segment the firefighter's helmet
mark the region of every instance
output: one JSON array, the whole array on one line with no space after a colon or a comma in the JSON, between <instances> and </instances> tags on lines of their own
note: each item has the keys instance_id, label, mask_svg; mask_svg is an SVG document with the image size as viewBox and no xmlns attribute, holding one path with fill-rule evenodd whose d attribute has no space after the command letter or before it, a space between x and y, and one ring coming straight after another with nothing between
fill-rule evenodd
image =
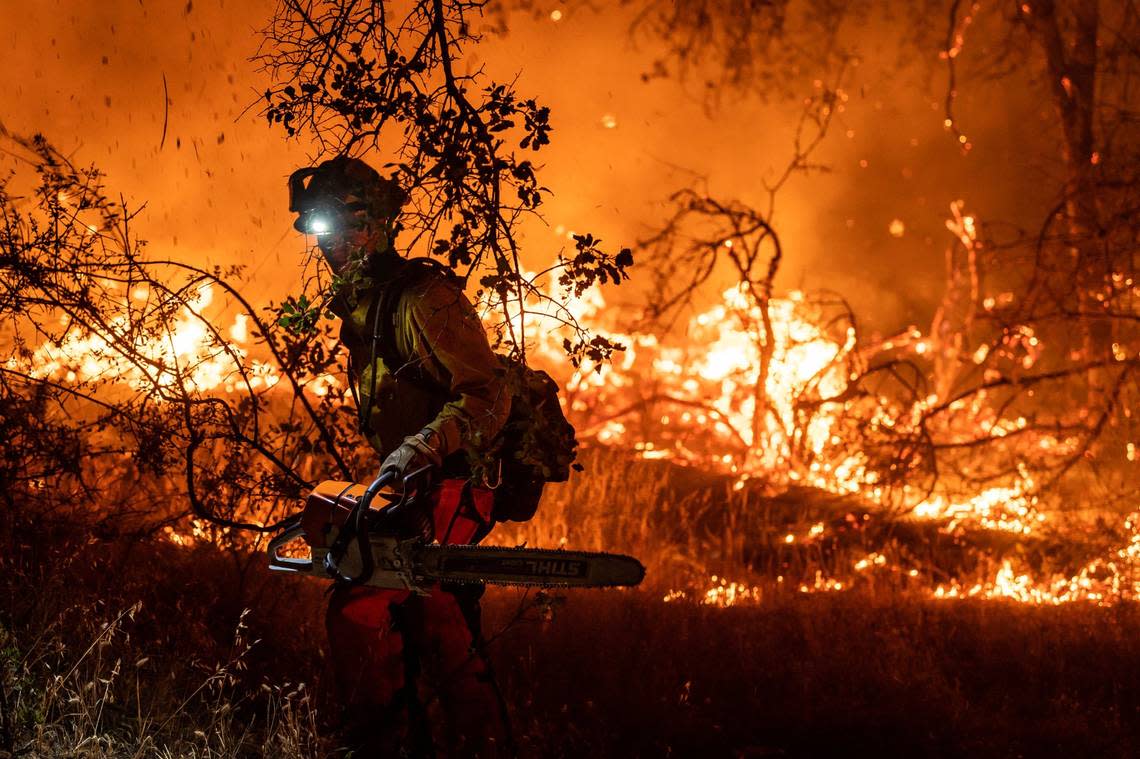
<instances>
[{"instance_id":1,"label":"firefighter's helmet","mask_svg":"<svg viewBox=\"0 0 1140 759\"><path fill-rule=\"evenodd\" d=\"M368 222L390 223L398 214L408 196L397 182L381 177L379 173L361 159L340 156L323 162L317 166L300 169L292 173L289 179L289 211L299 214L293 226L302 233L319 235L358 228Z\"/></svg>"}]
</instances>

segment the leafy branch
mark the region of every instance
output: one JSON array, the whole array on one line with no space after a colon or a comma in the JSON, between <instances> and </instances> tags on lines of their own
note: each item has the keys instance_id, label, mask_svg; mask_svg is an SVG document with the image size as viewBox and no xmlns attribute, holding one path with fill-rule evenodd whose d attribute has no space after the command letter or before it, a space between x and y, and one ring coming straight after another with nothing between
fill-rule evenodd
<instances>
[{"instance_id":1,"label":"leafy branch","mask_svg":"<svg viewBox=\"0 0 1140 759\"><path fill-rule=\"evenodd\" d=\"M465 279L477 283L477 299L505 313L526 311L528 301L548 299L523 272L516 230L523 217L538 214L549 189L540 183L533 155L551 142L550 108L517 93L513 83L492 81L481 68L465 74L461 69L466 49L480 41L472 26L486 4L478 0L418 0L407 7L369 0L281 0L257 59L275 82L264 94L265 116L289 135L311 139L323 155L373 155L386 161L385 167L411 197L401 219L403 249L440 258ZM561 276L569 290L580 291L595 281L618 283L625 279L633 254L627 249L611 255L601 253L592 237L567 264ZM506 320L512 352L526 357L525 319ZM616 346L572 320L579 344L605 344L610 351Z\"/></svg>"}]
</instances>

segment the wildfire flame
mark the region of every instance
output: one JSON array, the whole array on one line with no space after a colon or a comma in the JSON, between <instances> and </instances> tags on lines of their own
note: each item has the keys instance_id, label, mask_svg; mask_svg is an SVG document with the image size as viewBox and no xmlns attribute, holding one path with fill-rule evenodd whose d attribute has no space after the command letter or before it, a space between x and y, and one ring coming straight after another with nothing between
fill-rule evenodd
<instances>
[{"instance_id":1,"label":"wildfire flame","mask_svg":"<svg viewBox=\"0 0 1140 759\"><path fill-rule=\"evenodd\" d=\"M587 411L618 410L611 417L587 424L582 431L603 443L628 446L645 458L674 460L736 475L738 488L753 477L778 484L799 483L839 495L857 494L881 505L882 488L861 453L849 451L837 433L843 404L827 403L799 430L795 400L808 393L820 398L841 397L848 384L843 361L857 349L854 329L849 327L836 337L811 319L811 307L798 291L769 302L772 348L762 395L754 391L760 382L761 348L756 335L746 327L760 322L759 306L750 302L742 287L725 290L722 302L692 317L684 345L664 345L656 336L645 334L615 334L628 349L613 365L581 368L565 382L570 415L580 417ZM1024 472L1011 481L962 498L939 492L914 502L909 513L916 519L944 521L948 532L964 526L1029 534L1046 519L1038 510L1031 477ZM657 416L653 439L644 437L646 425L629 421L642 406L629 403L637 388L653 387L653 406L664 410ZM893 417L884 403L871 420L887 427L903 426L917 409L898 409ZM592 291L576 315L588 322L606 309L600 294ZM910 347L921 354L927 344L917 329L908 338ZM555 358L557 342L547 339L542 355ZM995 437L1006 433L1001 426L989 429ZM934 404L938 398L930 396L922 404Z\"/></svg>"},{"instance_id":2,"label":"wildfire flame","mask_svg":"<svg viewBox=\"0 0 1140 759\"><path fill-rule=\"evenodd\" d=\"M766 315L743 288L729 288L718 303L692 317L683 340L673 343L648 333L607 332L627 349L610 364L582 366L563 379L566 410L584 437L633 450L646 459L667 459L733 474L738 488L755 478L776 486L797 483L841 495L857 495L874 504L881 501L883 490L863 455L844 446L839 427L843 403L823 401L805 425L795 401L807 395L817 399L841 398L850 380L845 365L858 349L854 328L826 328L820 313L801 292L769 300ZM282 379L272 366L249 357L249 317L240 313L215 334L200 315L213 301L212 289L203 286L160 334L142 337L132 326L127 308L102 335L69 331L62 342L41 344L22 367L36 377L78 383L94 381L124 382L135 388L166 388L179 381L201 392L236 392L243 371L251 388L272 390ZM1131 539L1108 557L1091 561L1073 575L1037 579L1006 560L990 581L971 584L945 583L927 591L934 599L1001 598L1038 605L1085 601L1104 604L1140 596L1140 516L1126 522ZM949 533L965 527L1028 535L1048 521L1038 507L1032 478L1024 470L1008 481L964 497L937 492L910 505L909 518L936 521ZM562 344L569 319L594 328L605 328L606 301L596 288L560 306L553 300L528 302L525 318L517 311L509 316L515 329L526 326L532 364L545 366L555 374L564 363ZM713 575L704 593L673 590L663 600L690 599L717 607L762 601L763 587ZM915 578L921 573L875 551L851 563L852 578L887 571ZM776 586L803 593L844 591L853 584L816 571L809 581L776 580ZM870 422L888 427L906 425L924 406L938 402L933 395L911 409L879 404ZM915 329L879 347L925 355L933 341ZM967 412L995 438L1018 428L1020 423L985 421L980 398ZM800 534L788 533L783 541L789 545L811 543L827 536L830 527L819 521ZM1031 331L1014 335L1024 362L1031 366L1041 346ZM340 383L334 376L320 376L305 387L319 396ZM968 242L974 238L973 218L959 215L953 230ZM188 534L170 531L167 538L182 545L198 540L201 527ZM142 361L128 361L116 347L125 341ZM759 337L754 326L767 320L771 331ZM149 294L138 289L128 297L144 302ZM973 360L987 358L980 347Z\"/></svg>"},{"instance_id":3,"label":"wildfire flame","mask_svg":"<svg viewBox=\"0 0 1140 759\"><path fill-rule=\"evenodd\" d=\"M724 291L722 301L691 318L683 345L667 345L653 334L609 333L627 346L625 354L611 365L581 368L565 381L567 411L572 418L595 413L582 429L602 443L631 448L647 459L669 459L737 475L738 488L752 477L801 483L840 495L856 494L881 506L883 492L861 455L846 450L836 435L841 404L827 404L797 433L795 399L810 391L820 398L840 397L848 385L843 363L857 348L853 328L838 335L821 327L804 295L795 292L768 302L771 349L764 383L766 408L758 413L756 387L761 381L761 342L750 326L760 323L759 308L741 287ZM935 599L965 598L1006 599L1028 604L1058 604L1079 601L1107 604L1140 596L1140 531L1136 516L1125 522L1133 537L1107 558L1093 560L1073 575L1039 579L1005 559L992 580L965 586L954 582L926 590ZM1046 524L1029 473L1022 468L1006 482L965 495L936 492L912 504L909 518L938 522L945 533L967 528L1029 535ZM713 576L703 594L673 589L662 598L667 602L688 599L716 607L761 601L762 587ZM957 435L963 439L982 433L997 439L1026 426L1024 417L1012 421L987 418L982 395L967 404L959 402L950 407L973 421ZM1032 330L1024 326L1009 337L1004 350L1028 370L1040 356L1042 345ZM856 575L886 570L917 579L920 569L899 565L878 551L854 562L850 570ZM873 422L898 427L939 400L933 394L911 409L880 405ZM930 351L933 340L914 328L900 338L882 343L881 350L908 349L920 356ZM599 325L607 308L596 290L573 308L576 317L591 326ZM812 579L795 587L801 594L849 590L851 584L816 571ZM968 246L976 241L976 222L956 204L950 228ZM827 527L818 522L804 535L786 534L785 544L820 539ZM651 438L637 413L647 407L661 409ZM557 360L559 340L540 340L541 355ZM1038 441L1042 449L1066 450L1070 442L1042 436ZM652 402L633 403L640 388L653 387ZM984 362L990 348L982 345L973 356L976 363ZM542 334L559 335L558 323L551 322ZM596 420L599 408L617 412L601 421ZM1004 294L985 305L990 309L1008 297ZM809 454L795 456L793 445Z\"/></svg>"},{"instance_id":4,"label":"wildfire flame","mask_svg":"<svg viewBox=\"0 0 1140 759\"><path fill-rule=\"evenodd\" d=\"M78 384L93 382L124 383L136 390L161 390L182 387L192 392L259 390L270 390L280 382L282 376L270 363L249 358L249 316L239 313L215 335L201 315L213 303L214 295L211 285L203 285L191 295L177 314L157 334L137 329L138 314L131 311L125 302L121 313L110 319L104 331L68 330L63 340L39 344L29 359L10 358L6 363L9 369L20 369L39 379L59 379ZM340 384L336 377L322 374L305 386L319 397ZM145 287L137 287L129 295L133 300L144 302L151 296Z\"/></svg>"}]
</instances>

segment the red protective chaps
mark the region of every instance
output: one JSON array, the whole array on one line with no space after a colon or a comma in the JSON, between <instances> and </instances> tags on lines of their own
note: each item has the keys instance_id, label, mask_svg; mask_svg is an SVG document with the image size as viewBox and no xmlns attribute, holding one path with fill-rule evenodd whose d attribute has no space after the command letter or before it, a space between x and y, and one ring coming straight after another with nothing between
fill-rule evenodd
<instances>
[{"instance_id":1,"label":"red protective chaps","mask_svg":"<svg viewBox=\"0 0 1140 759\"><path fill-rule=\"evenodd\" d=\"M408 708L411 731L424 730L421 700L417 690L417 675L422 673L432 695L437 696L444 716L450 752L471 756L506 755L506 723L500 700L485 661L477 649L459 597L441 589L424 598L405 591L357 587L337 587L331 595L326 620L329 641L338 689L349 720L355 731L380 737L397 733L401 707ZM471 487L463 480L445 480L434 495L433 514L435 537L443 544L467 544L490 518L493 494L489 490ZM477 594L465 594L464 601L477 629L479 611ZM424 736L411 735L423 751Z\"/></svg>"}]
</instances>

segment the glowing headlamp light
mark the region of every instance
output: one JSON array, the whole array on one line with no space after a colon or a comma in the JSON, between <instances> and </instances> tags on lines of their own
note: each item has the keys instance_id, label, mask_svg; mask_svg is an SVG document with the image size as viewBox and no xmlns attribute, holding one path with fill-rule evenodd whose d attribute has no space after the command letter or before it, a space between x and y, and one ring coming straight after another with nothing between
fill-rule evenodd
<instances>
[{"instance_id":1,"label":"glowing headlamp light","mask_svg":"<svg viewBox=\"0 0 1140 759\"><path fill-rule=\"evenodd\" d=\"M348 234L363 225L368 206L360 196L361 192L331 169L324 168L329 162L320 167L304 168L293 172L289 179L289 210L299 215L294 221L294 228L301 233L321 236L336 232Z\"/></svg>"},{"instance_id":2,"label":"glowing headlamp light","mask_svg":"<svg viewBox=\"0 0 1140 759\"><path fill-rule=\"evenodd\" d=\"M306 221L306 230L309 234L318 235L329 234L332 230L332 224L330 220L326 215L313 215L308 217Z\"/></svg>"}]
</instances>

